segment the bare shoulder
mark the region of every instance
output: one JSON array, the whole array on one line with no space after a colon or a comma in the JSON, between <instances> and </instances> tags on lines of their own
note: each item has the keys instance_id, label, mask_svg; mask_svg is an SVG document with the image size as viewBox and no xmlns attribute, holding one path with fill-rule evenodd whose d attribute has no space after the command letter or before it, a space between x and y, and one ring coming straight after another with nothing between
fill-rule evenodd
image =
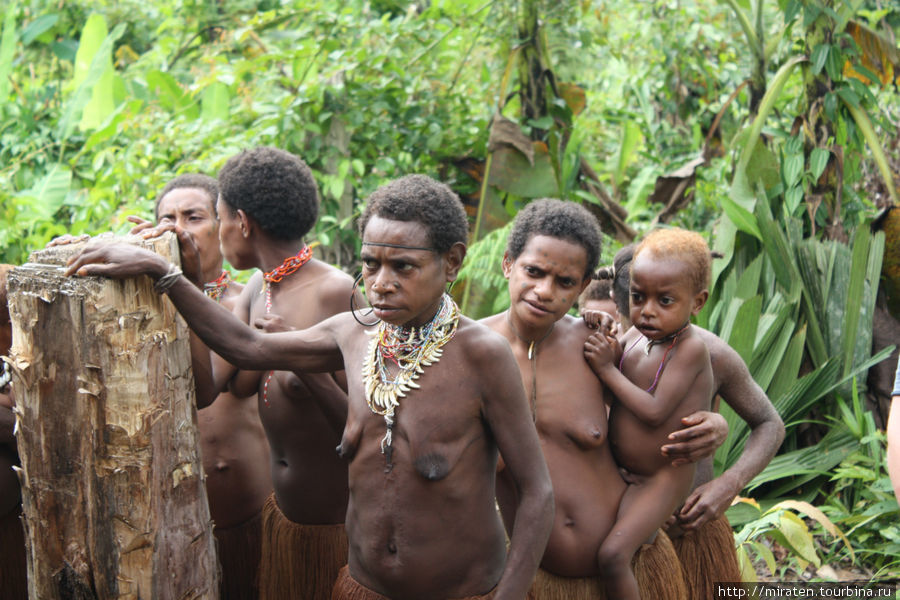
<instances>
[{"instance_id":1,"label":"bare shoulder","mask_svg":"<svg viewBox=\"0 0 900 600\"><path fill-rule=\"evenodd\" d=\"M554 329L563 334L564 339L570 340L574 343L582 343L588 339L592 334L599 330L590 327L585 323L584 319L570 315L565 315L554 324Z\"/></svg>"},{"instance_id":2,"label":"bare shoulder","mask_svg":"<svg viewBox=\"0 0 900 600\"><path fill-rule=\"evenodd\" d=\"M495 331L498 329L501 323L505 322L506 318L506 312L501 312L478 320L477 322Z\"/></svg>"},{"instance_id":3,"label":"bare shoulder","mask_svg":"<svg viewBox=\"0 0 900 600\"><path fill-rule=\"evenodd\" d=\"M505 338L490 327L492 317L477 321L461 315L458 328L457 335L467 355L474 361L481 362L503 360L508 359L514 362L509 344Z\"/></svg>"},{"instance_id":4,"label":"bare shoulder","mask_svg":"<svg viewBox=\"0 0 900 600\"><path fill-rule=\"evenodd\" d=\"M698 326L694 326L694 330L705 344L708 350L710 360L717 375L717 380L726 381L737 375L749 374L746 364L739 354L729 345L716 334Z\"/></svg>"},{"instance_id":5,"label":"bare shoulder","mask_svg":"<svg viewBox=\"0 0 900 600\"><path fill-rule=\"evenodd\" d=\"M315 290L315 295L319 304L323 306L329 306L335 308L332 312L341 312L349 309L349 300L353 287L353 278L336 267L320 261L315 261L315 276L311 282Z\"/></svg>"},{"instance_id":6,"label":"bare shoulder","mask_svg":"<svg viewBox=\"0 0 900 600\"><path fill-rule=\"evenodd\" d=\"M700 328L691 325L690 334L685 336L681 337L678 343L678 349L674 355L673 360L685 364L696 364L699 371L705 366L711 369L710 358L710 353L706 344L699 334Z\"/></svg>"}]
</instances>

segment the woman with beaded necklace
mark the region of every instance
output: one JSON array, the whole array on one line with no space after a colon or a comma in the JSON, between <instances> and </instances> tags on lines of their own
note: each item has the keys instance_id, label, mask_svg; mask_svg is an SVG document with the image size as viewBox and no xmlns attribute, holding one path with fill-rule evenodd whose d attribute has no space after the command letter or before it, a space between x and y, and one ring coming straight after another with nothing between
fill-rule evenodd
<instances>
[{"instance_id":1,"label":"woman with beaded necklace","mask_svg":"<svg viewBox=\"0 0 900 600\"><path fill-rule=\"evenodd\" d=\"M346 368L350 406L339 452L348 462L350 495L346 523L350 561L335 586L333 599L441 599L483 597L520 600L526 595L552 524L553 504L550 483L516 364L507 343L487 328L461 315L443 288L456 277L466 253L467 219L458 198L445 186L423 176L409 176L391 182L373 193L361 218L363 277L374 318L366 327L351 313L339 314L303 331L262 334L213 304L159 256L130 246L89 247L71 261L69 274L127 277L145 273L156 279L159 291L166 291L192 328L212 349L242 368L320 372ZM508 554L503 526L494 507L497 453L502 452L507 473L519 492L516 520L511 529Z\"/></svg>"}]
</instances>

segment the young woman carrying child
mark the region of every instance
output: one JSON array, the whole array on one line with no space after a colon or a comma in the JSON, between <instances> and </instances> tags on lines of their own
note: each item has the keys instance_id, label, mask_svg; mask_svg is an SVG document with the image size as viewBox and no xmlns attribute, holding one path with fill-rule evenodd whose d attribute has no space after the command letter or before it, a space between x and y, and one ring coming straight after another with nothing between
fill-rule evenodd
<instances>
[{"instance_id":1,"label":"young woman carrying child","mask_svg":"<svg viewBox=\"0 0 900 600\"><path fill-rule=\"evenodd\" d=\"M516 215L501 268L509 283L510 309L481 321L505 337L513 350L535 418L535 424L553 484L556 510L553 528L531 591L535 600L596 600L603 597L603 585L597 560L599 549L613 526L625 486L607 440L607 406L604 400L604 387L583 357L583 345L593 332L582 320L568 314L580 292L588 285L600 254L600 232L595 218L580 204L551 199L533 200ZM636 556L635 567L644 598L658 600L685 600L688 596L677 559L664 533ZM703 456L712 453L728 429L721 415L698 414L687 443L674 441L690 430L678 427L667 442L671 460L691 455ZM497 483L498 500L505 519L510 523L515 515L516 487L502 468ZM721 435L707 435L711 429L721 431ZM655 523L657 528L665 522L664 516Z\"/></svg>"},{"instance_id":2,"label":"young woman carrying child","mask_svg":"<svg viewBox=\"0 0 900 600\"><path fill-rule=\"evenodd\" d=\"M631 569L631 559L641 546L653 538L656 530L683 501L690 491L695 471L694 463L674 467L657 449L667 441L667 434L680 426L682 418L698 410L708 410L713 392L713 377L707 348L690 323L690 317L697 314L706 302L710 262L709 247L700 235L678 229L652 231L637 249L631 269L631 318L633 325L620 342L606 333L595 333L585 342L584 353L592 369L615 397L609 416L609 441L617 463L639 479L640 483L629 483L619 504L615 523L599 549L598 559L608 598L635 600L640 598L637 582Z\"/></svg>"}]
</instances>

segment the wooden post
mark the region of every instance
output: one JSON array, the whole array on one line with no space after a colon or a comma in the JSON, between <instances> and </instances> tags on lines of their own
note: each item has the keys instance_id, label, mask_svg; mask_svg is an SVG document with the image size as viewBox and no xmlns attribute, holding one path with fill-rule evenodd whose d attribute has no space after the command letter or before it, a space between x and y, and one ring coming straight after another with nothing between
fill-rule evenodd
<instances>
[{"instance_id":1,"label":"wooden post","mask_svg":"<svg viewBox=\"0 0 900 600\"><path fill-rule=\"evenodd\" d=\"M218 576L213 535L200 458L188 329L167 298L155 294L148 276L120 281L98 278L64 277L62 264L81 244L41 250L9 274L10 308L14 338L11 356L17 405L17 441L22 462L21 481L31 600L110 599L182 600L218 598ZM177 242L171 233L153 241L128 238L178 262Z\"/></svg>"}]
</instances>

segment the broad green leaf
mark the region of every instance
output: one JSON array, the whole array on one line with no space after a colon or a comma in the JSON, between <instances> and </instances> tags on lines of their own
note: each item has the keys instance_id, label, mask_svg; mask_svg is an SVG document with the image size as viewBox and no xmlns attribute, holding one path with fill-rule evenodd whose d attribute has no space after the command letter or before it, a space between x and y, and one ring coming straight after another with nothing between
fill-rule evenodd
<instances>
[{"instance_id":1,"label":"broad green leaf","mask_svg":"<svg viewBox=\"0 0 900 600\"><path fill-rule=\"evenodd\" d=\"M806 340L806 329L804 325L795 332L780 362L777 366L775 374L771 379L769 386L766 390L767 394L770 398L781 398L793 383L797 380L803 357L803 352Z\"/></svg>"},{"instance_id":2,"label":"broad green leaf","mask_svg":"<svg viewBox=\"0 0 900 600\"><path fill-rule=\"evenodd\" d=\"M196 103L174 78L170 74L157 70L148 71L146 78L148 86L154 92L161 105L169 111L176 114L183 112L187 118L195 118L198 114Z\"/></svg>"},{"instance_id":3,"label":"broad green leaf","mask_svg":"<svg viewBox=\"0 0 900 600\"><path fill-rule=\"evenodd\" d=\"M762 297L758 295L748 300L742 301L738 310L734 326L728 338L728 343L741 357L745 362L749 362L753 354L757 328L762 307Z\"/></svg>"},{"instance_id":4,"label":"broad green leaf","mask_svg":"<svg viewBox=\"0 0 900 600\"><path fill-rule=\"evenodd\" d=\"M721 203L725 213L738 230L745 232L761 240L761 234L755 218L752 213L738 204L726 195L721 198Z\"/></svg>"},{"instance_id":5,"label":"broad green leaf","mask_svg":"<svg viewBox=\"0 0 900 600\"><path fill-rule=\"evenodd\" d=\"M50 219L63 204L70 189L72 177L72 171L65 165L55 162L33 188L22 192L18 195L36 198L38 202L33 205L45 219Z\"/></svg>"},{"instance_id":6,"label":"broad green leaf","mask_svg":"<svg viewBox=\"0 0 900 600\"><path fill-rule=\"evenodd\" d=\"M96 13L89 16L79 36L79 44L75 60L73 77L67 85L70 90L77 89L88 77L91 71L93 62L107 36L108 32L106 21L102 15Z\"/></svg>"},{"instance_id":7,"label":"broad green leaf","mask_svg":"<svg viewBox=\"0 0 900 600\"><path fill-rule=\"evenodd\" d=\"M78 75L73 81L77 78L81 80L75 91L65 104L63 108L63 115L57 126L57 136L62 141L66 140L74 128L75 119L81 116L87 103L91 100L94 88L110 67L109 63L113 44L125 32L125 23L119 23L110 34L105 36L97 50L92 55L89 66L82 75ZM113 93L110 88L109 93Z\"/></svg>"},{"instance_id":8,"label":"broad green leaf","mask_svg":"<svg viewBox=\"0 0 900 600\"><path fill-rule=\"evenodd\" d=\"M831 47L826 43L820 43L814 48L811 57L811 69L813 74L819 74L824 67Z\"/></svg>"},{"instance_id":9,"label":"broad green leaf","mask_svg":"<svg viewBox=\"0 0 900 600\"><path fill-rule=\"evenodd\" d=\"M751 298L758 293L763 263L763 256L761 255L755 258L744 270L738 279L737 285L734 293L736 297L745 300Z\"/></svg>"},{"instance_id":10,"label":"broad green leaf","mask_svg":"<svg viewBox=\"0 0 900 600\"><path fill-rule=\"evenodd\" d=\"M615 173L615 181L620 184L624 177L625 171L643 137L639 125L631 119L626 119L623 125L622 139L619 150Z\"/></svg>"},{"instance_id":11,"label":"broad green leaf","mask_svg":"<svg viewBox=\"0 0 900 600\"><path fill-rule=\"evenodd\" d=\"M492 153L492 162L489 174L488 183L514 195L524 198L536 198L554 196L558 190L556 178L546 147L541 144L535 143L534 166L530 165L527 158L520 152L513 148L505 146L500 147Z\"/></svg>"},{"instance_id":12,"label":"broad green leaf","mask_svg":"<svg viewBox=\"0 0 900 600\"><path fill-rule=\"evenodd\" d=\"M778 531L782 534L793 551L805 560L818 566L821 566L821 561L815 551L813 539L805 523L795 514L786 510L781 516Z\"/></svg>"},{"instance_id":13,"label":"broad green leaf","mask_svg":"<svg viewBox=\"0 0 900 600\"><path fill-rule=\"evenodd\" d=\"M786 187L792 187L799 183L803 173L804 159L802 152L795 154L789 154L784 157L783 164L783 173Z\"/></svg>"},{"instance_id":14,"label":"broad green leaf","mask_svg":"<svg viewBox=\"0 0 900 600\"><path fill-rule=\"evenodd\" d=\"M207 121L216 120L220 120L227 121L230 111L230 92L228 86L221 82L215 81L208 85L203 89L201 103L201 110L202 118Z\"/></svg>"},{"instance_id":15,"label":"broad green leaf","mask_svg":"<svg viewBox=\"0 0 900 600\"><path fill-rule=\"evenodd\" d=\"M751 360L752 370L754 377L760 386L764 389L768 388L775 373L782 360L793 334L793 328L783 326L772 344L766 352L754 354Z\"/></svg>"},{"instance_id":16,"label":"broad green leaf","mask_svg":"<svg viewBox=\"0 0 900 600\"><path fill-rule=\"evenodd\" d=\"M857 337L864 332L859 332L859 325L861 318L861 311L871 310L863 304L864 289L871 238L868 231L860 229L854 239L852 251L852 262L844 312L844 317L842 353L844 360L843 376L847 376L852 367ZM871 327L866 337L871 338ZM855 335L846 335L851 332L855 332Z\"/></svg>"},{"instance_id":17,"label":"broad green leaf","mask_svg":"<svg viewBox=\"0 0 900 600\"><path fill-rule=\"evenodd\" d=\"M810 154L810 173L814 181L817 181L824 171L826 167L831 154L831 153L827 148L815 147Z\"/></svg>"},{"instance_id":18,"label":"broad green leaf","mask_svg":"<svg viewBox=\"0 0 900 600\"><path fill-rule=\"evenodd\" d=\"M41 16L35 19L22 29L21 38L23 45L28 45L37 38L50 29L59 21L59 13L49 13Z\"/></svg>"},{"instance_id":19,"label":"broad green leaf","mask_svg":"<svg viewBox=\"0 0 900 600\"><path fill-rule=\"evenodd\" d=\"M5 17L3 23L2 37L0 37L0 103L5 103L9 94L10 84L9 78L18 37L16 26L15 16L18 8L17 2L12 2L6 10Z\"/></svg>"},{"instance_id":20,"label":"broad green leaf","mask_svg":"<svg viewBox=\"0 0 900 600\"><path fill-rule=\"evenodd\" d=\"M756 552L759 557L762 558L770 573L774 575L776 571L776 563L774 555L771 549L763 543L756 541L749 541L748 543Z\"/></svg>"}]
</instances>

